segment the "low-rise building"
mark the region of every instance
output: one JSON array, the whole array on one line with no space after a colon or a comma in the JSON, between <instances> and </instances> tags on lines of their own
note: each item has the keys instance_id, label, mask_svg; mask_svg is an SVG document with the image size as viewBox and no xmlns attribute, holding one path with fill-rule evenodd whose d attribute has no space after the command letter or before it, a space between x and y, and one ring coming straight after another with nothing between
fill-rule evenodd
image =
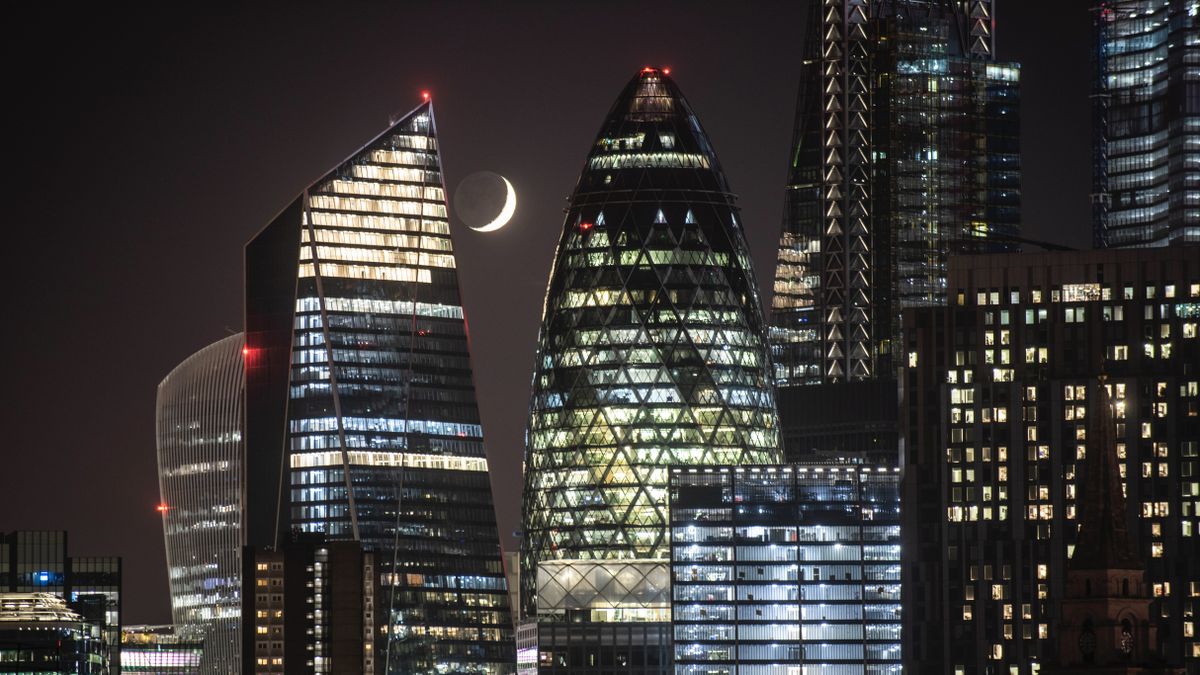
<instances>
[{"instance_id":1,"label":"low-rise building","mask_svg":"<svg viewBox=\"0 0 1200 675\"><path fill-rule=\"evenodd\" d=\"M752 467L672 468L670 498L673 638L675 675L780 675L836 673L895 674L900 672L900 545L899 474L897 468L827 463Z\"/></svg>"}]
</instances>

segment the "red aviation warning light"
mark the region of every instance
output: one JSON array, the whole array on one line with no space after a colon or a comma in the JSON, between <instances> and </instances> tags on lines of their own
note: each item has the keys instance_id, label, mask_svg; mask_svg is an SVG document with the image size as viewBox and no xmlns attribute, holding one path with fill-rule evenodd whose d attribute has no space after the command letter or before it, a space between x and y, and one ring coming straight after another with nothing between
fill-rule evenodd
<instances>
[{"instance_id":1,"label":"red aviation warning light","mask_svg":"<svg viewBox=\"0 0 1200 675\"><path fill-rule=\"evenodd\" d=\"M422 99L425 101L429 101L431 96L430 92L427 90L423 90L421 93Z\"/></svg>"},{"instance_id":2,"label":"red aviation warning light","mask_svg":"<svg viewBox=\"0 0 1200 675\"><path fill-rule=\"evenodd\" d=\"M170 508L168 504L164 503L161 503L156 506L156 510L160 513L165 515Z\"/></svg>"}]
</instances>

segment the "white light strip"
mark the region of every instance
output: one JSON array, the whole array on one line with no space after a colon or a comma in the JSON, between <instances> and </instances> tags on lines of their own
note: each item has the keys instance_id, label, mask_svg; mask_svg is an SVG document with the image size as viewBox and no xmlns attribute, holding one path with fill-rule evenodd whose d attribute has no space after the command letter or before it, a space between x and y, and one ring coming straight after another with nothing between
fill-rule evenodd
<instances>
[{"instance_id":1,"label":"white light strip","mask_svg":"<svg viewBox=\"0 0 1200 675\"><path fill-rule=\"evenodd\" d=\"M326 297L326 309L330 312L347 312L404 315L411 315L414 311L412 303L408 301L380 300L364 298L352 298ZM415 312L418 316L441 318L463 319L463 315L461 306L418 302ZM315 312L320 310L319 299L314 297L297 298L296 313Z\"/></svg>"},{"instance_id":2,"label":"white light strip","mask_svg":"<svg viewBox=\"0 0 1200 675\"><path fill-rule=\"evenodd\" d=\"M391 467L400 466L411 468L488 472L487 459L482 457L469 457L415 453L364 451L349 450L348 455L350 465ZM293 454L290 459L290 468L297 469L342 466L342 453L338 451L318 452Z\"/></svg>"}]
</instances>

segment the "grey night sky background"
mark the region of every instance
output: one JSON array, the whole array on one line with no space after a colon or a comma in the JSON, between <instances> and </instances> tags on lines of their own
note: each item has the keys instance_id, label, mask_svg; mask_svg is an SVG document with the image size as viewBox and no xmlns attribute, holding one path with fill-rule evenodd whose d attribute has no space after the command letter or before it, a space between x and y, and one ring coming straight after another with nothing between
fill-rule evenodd
<instances>
[{"instance_id":1,"label":"grey night sky background","mask_svg":"<svg viewBox=\"0 0 1200 675\"><path fill-rule=\"evenodd\" d=\"M0 529L67 529L74 555L124 555L126 623L170 622L154 449L154 389L164 375L195 350L242 327L242 246L296 193L382 129L391 113L412 109L424 88L433 93L448 190L473 171L490 170L510 178L519 193L518 213L507 228L492 234L473 233L451 217L502 536L518 527L524 430L535 345L546 282L566 203L599 125L623 85L644 65L667 66L705 124L740 203L761 284L770 289L801 51L802 2L341 3L242 6L226 3L138 10L108 3L81 9L49 2L6 25L9 195L6 201L5 441L0 469ZM998 48L1002 59L1021 61L1024 236L1086 248L1090 244L1089 15L1083 0L998 0Z\"/></svg>"}]
</instances>

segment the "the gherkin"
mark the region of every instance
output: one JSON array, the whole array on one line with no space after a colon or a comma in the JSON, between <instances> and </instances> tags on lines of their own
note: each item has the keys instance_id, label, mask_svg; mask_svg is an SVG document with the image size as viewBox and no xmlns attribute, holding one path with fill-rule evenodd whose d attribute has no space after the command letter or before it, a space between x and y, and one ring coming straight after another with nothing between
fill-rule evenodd
<instances>
[{"instance_id":1,"label":"the gherkin","mask_svg":"<svg viewBox=\"0 0 1200 675\"><path fill-rule=\"evenodd\" d=\"M527 439L523 516L522 599L527 616L584 612L584 620L662 620L662 604L669 545L666 498L669 465L759 464L779 461L777 423L760 302L735 201L704 130L674 82L662 70L646 68L625 87L606 119L587 159L570 204L550 277L538 347Z\"/></svg>"}]
</instances>

